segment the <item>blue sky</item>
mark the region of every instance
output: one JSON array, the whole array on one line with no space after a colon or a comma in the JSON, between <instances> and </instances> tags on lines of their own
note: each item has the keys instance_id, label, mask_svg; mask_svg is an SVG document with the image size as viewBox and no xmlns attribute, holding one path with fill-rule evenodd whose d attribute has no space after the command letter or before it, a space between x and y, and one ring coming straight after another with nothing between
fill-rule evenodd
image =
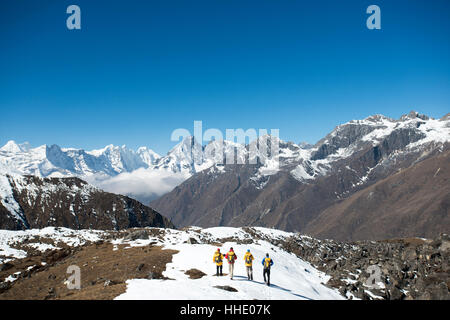
<instances>
[{"instance_id":1,"label":"blue sky","mask_svg":"<svg viewBox=\"0 0 450 320\"><path fill-rule=\"evenodd\" d=\"M265 0L207 0L115 1L81 0L61 1L2 0L0 6L0 145L11 139L21 142L28 141L33 145L51 144L92 149L111 144L135 147L145 145L164 155L174 143L169 138L175 128L193 129L193 120L202 120L204 129L249 128L279 128L281 139L314 143L340 123L378 113L397 118L413 109L438 118L450 111L450 0L333 1ZM71 31L66 28L66 9L72 3L81 7L82 30ZM381 9L381 30L367 30L365 8L376 3Z\"/></svg>"}]
</instances>

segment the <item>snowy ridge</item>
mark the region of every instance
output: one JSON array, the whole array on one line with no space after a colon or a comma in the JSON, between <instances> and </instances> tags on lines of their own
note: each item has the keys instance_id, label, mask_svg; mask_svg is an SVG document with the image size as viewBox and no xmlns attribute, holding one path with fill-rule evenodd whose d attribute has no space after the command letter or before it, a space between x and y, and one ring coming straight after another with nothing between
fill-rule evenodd
<instances>
[{"instance_id":1,"label":"snowy ridge","mask_svg":"<svg viewBox=\"0 0 450 320\"><path fill-rule=\"evenodd\" d=\"M136 151L130 150L126 146L118 147L111 145L99 150L85 151L81 149L65 148L61 148L56 145L49 146L45 145L35 148L31 148L26 144L17 144L13 141L9 141L6 145L0 148L0 169L9 173L15 172L19 174L45 177L89 176L95 174L102 173L110 176L119 174L123 172L129 172L144 167L146 168L152 165L160 156L148 148L140 148Z\"/></svg>"},{"instance_id":2,"label":"snowy ridge","mask_svg":"<svg viewBox=\"0 0 450 320\"><path fill-rule=\"evenodd\" d=\"M391 119L382 115L375 115L362 120L353 120L339 126L312 148L299 152L296 160L302 162L298 166L291 171L293 177L302 182L306 182L316 177L325 175L332 169L333 163L347 158L370 145L373 147L380 145L386 137L404 131L417 136L417 140L406 145L402 151L405 152L413 152L424 148L441 146L446 143L450 142L450 121L446 119L437 120L421 115L416 112L411 112L410 114L403 116L398 120ZM314 155L318 153L323 146L333 146L333 143L339 147L336 150L322 158L315 159ZM352 131L356 131L361 135L353 141L341 141L348 139L349 135L356 134ZM368 174L374 169L368 168Z\"/></svg>"}]
</instances>

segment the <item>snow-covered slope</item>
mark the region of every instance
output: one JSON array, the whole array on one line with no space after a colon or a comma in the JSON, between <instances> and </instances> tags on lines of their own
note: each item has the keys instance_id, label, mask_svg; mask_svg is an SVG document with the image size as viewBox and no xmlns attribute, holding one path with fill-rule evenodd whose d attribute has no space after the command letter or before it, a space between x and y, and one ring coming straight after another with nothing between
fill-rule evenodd
<instances>
[{"instance_id":1,"label":"snow-covered slope","mask_svg":"<svg viewBox=\"0 0 450 320\"><path fill-rule=\"evenodd\" d=\"M449 273L444 270L449 263L450 237L444 234L434 239L413 238L382 241L339 242L331 240L320 240L300 234L259 227L247 228L216 227L206 229L191 227L180 230L156 228L135 228L121 231L85 230L73 230L65 228L46 227L42 229L19 231L0 231L0 299L150 299L154 300L169 299L217 299L224 300L243 299L247 300L292 299L308 300L329 299L337 300L342 299L435 299L448 300L450 296L445 283ZM214 276L216 269L212 257L218 246L223 253L233 246L237 256L233 281L225 274L229 271L225 262L223 277ZM78 265L81 273L81 288L74 291L66 287L69 281L66 268ZM267 286L263 281L261 260L268 252L274 261L271 271L271 287ZM243 255L249 248L255 258L253 265L254 281L247 281ZM375 286L370 270L376 265L382 269ZM49 286L54 289L47 295Z\"/></svg>"},{"instance_id":2,"label":"snow-covered slope","mask_svg":"<svg viewBox=\"0 0 450 320\"><path fill-rule=\"evenodd\" d=\"M211 257L218 246L211 244L185 244L187 234L174 233L172 237L167 239L165 248L180 251L173 256L172 263L167 264L167 268L163 275L173 280L156 280L136 279L127 281L127 292L121 295L116 299L148 299L152 300L177 299L212 299L244 299L248 300L255 299L261 300L282 299L316 300L321 299L344 299L337 290L331 289L323 285L330 278L294 255L265 241L260 241L249 244L238 244L236 240L249 240L249 234L239 229L221 227L201 230L201 233L208 235L211 242L218 239L233 238L233 240L223 243L221 248L224 253L232 246L238 257L235 267L234 279L230 280L228 276L219 277L215 276L215 267ZM274 262L271 272L271 285L269 288L264 282L262 272L262 260L266 253L269 253ZM247 249L250 249L255 258L254 263L254 281L248 281L247 279L243 256ZM285 233L270 229L258 228L259 232L272 238L285 237ZM194 280L184 273L191 269L197 269L207 274L199 279ZM221 289L215 286L230 286L238 291L232 292ZM228 273L226 262L224 268L224 273ZM142 242L130 245L141 245L146 242ZM191 233L189 236L195 237L195 233Z\"/></svg>"},{"instance_id":3,"label":"snow-covered slope","mask_svg":"<svg viewBox=\"0 0 450 320\"><path fill-rule=\"evenodd\" d=\"M8 177L0 174L0 204L7 210L6 214L10 216L13 220L23 225L26 225L26 220L23 214L23 212L18 203L14 197L13 190Z\"/></svg>"},{"instance_id":4,"label":"snow-covered slope","mask_svg":"<svg viewBox=\"0 0 450 320\"><path fill-rule=\"evenodd\" d=\"M82 246L88 242L105 241L114 244L113 250L126 250L130 247L162 246L163 250L170 249L179 251L173 257L172 262L167 264L163 275L169 279L128 279L126 293L119 295L116 299L158 300L197 299L207 300L214 299L259 299L263 300L282 299L316 300L321 299L346 299L339 292L324 285L330 277L294 255L264 240L253 239L250 233L240 228L227 228L223 227L204 229L194 227L184 230L145 228L151 236L147 239L128 240L125 235L110 231L84 230L76 230L48 227L49 228L20 231L0 231L0 263L28 257L28 250L37 250L43 252L56 249L63 244L72 247ZM215 265L211 259L218 245L224 252L233 247L238 257L233 280L226 276L215 277ZM269 287L263 282L261 261L267 252L275 262L271 271L271 286ZM243 258L246 249L250 249L255 258L254 263L254 281L247 281ZM273 229L256 228L251 230L258 232L262 237L284 240L295 235ZM191 269L197 269L207 274L199 279L191 279L184 273ZM238 291L230 292L216 286L229 286ZM16 249L18 243L25 243L20 249ZM305 246L308 242L308 237L305 237ZM225 264L224 273L228 272ZM192 244L187 242L197 242Z\"/></svg>"},{"instance_id":5,"label":"snow-covered slope","mask_svg":"<svg viewBox=\"0 0 450 320\"><path fill-rule=\"evenodd\" d=\"M64 244L74 248L82 245L89 241L94 242L100 240L105 235L105 231L95 230L74 230L66 228L47 227L42 229L31 229L22 231L0 230L0 264L2 264L15 259L21 259L27 257L28 255L27 251L23 249L17 249L13 248L18 245L26 242L32 244L25 246L43 252L49 250L60 249L60 247L43 242L39 242L39 239L48 239L57 244ZM37 242L30 241L36 239Z\"/></svg>"}]
</instances>

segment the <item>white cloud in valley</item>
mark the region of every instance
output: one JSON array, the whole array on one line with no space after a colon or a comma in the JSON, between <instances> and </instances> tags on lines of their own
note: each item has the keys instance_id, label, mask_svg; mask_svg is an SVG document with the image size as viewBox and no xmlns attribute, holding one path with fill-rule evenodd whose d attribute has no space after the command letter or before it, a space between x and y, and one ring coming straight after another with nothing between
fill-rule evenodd
<instances>
[{"instance_id":1,"label":"white cloud in valley","mask_svg":"<svg viewBox=\"0 0 450 320\"><path fill-rule=\"evenodd\" d=\"M124 195L134 198L146 205L151 201L167 193L187 179L189 175L185 173L175 173L162 170L151 170L142 168L131 172L125 172L113 177L98 174L83 178L88 182L101 189L108 192Z\"/></svg>"}]
</instances>

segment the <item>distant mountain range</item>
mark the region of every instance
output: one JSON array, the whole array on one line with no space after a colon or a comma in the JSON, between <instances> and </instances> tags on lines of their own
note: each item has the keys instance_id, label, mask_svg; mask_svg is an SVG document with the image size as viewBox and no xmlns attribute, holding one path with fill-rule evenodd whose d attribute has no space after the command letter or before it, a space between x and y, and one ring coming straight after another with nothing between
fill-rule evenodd
<instances>
[{"instance_id":1,"label":"distant mountain range","mask_svg":"<svg viewBox=\"0 0 450 320\"><path fill-rule=\"evenodd\" d=\"M239 153L244 152L245 148L239 144L227 141L213 141L204 148L191 136L187 136L163 157L147 147L140 147L136 151L123 146L110 145L98 150L86 151L82 149L62 148L57 145L44 145L32 149L28 143L19 144L12 140L8 141L0 150L0 172L14 173L24 175L32 175L40 177L88 177L94 175L116 176L122 173L129 173L139 169L147 169L157 171L165 171L173 173L182 173L189 176L212 166L220 160L213 154L209 155L208 150L222 143L226 149L237 148Z\"/></svg>"},{"instance_id":2,"label":"distant mountain range","mask_svg":"<svg viewBox=\"0 0 450 320\"><path fill-rule=\"evenodd\" d=\"M8 141L0 150L0 170L13 173L32 175L40 177L57 177L80 176L87 176L95 174L103 174L111 176L117 175L124 172L130 172L140 168L147 168L155 163L161 157L153 151L145 147L140 148L136 151L128 149L126 146L119 147L111 145L99 150L87 151L82 149L62 148L56 145L45 145L35 148L31 148L28 143L18 144L13 141Z\"/></svg>"},{"instance_id":3,"label":"distant mountain range","mask_svg":"<svg viewBox=\"0 0 450 320\"><path fill-rule=\"evenodd\" d=\"M185 138L173 148L163 157L147 147L140 147L136 151L123 146L110 145L98 150L86 151L82 149L62 148L57 145L43 145L32 149L28 143L17 143L11 140L0 148L0 174L30 175L40 177L62 178L67 177L78 177L104 190L130 196L146 203L155 198L167 192L171 191L174 187L194 174L210 167L217 163L216 155L209 155L208 150L221 142L229 149L242 149L243 147L235 143L226 141L218 142L211 142L207 147L203 147L191 136Z\"/></svg>"}]
</instances>

